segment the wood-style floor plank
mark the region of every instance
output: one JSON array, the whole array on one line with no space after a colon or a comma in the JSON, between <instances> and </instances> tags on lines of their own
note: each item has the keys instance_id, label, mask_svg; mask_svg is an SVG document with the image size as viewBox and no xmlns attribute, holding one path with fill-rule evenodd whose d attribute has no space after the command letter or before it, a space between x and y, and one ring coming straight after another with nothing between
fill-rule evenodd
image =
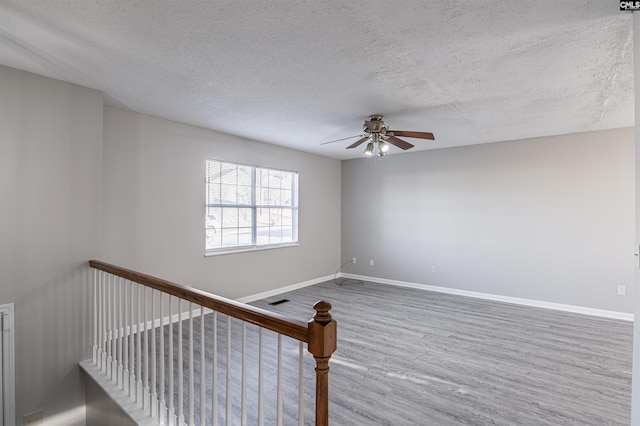
<instances>
[{"instance_id":1,"label":"wood-style floor plank","mask_svg":"<svg viewBox=\"0 0 640 426\"><path fill-rule=\"evenodd\" d=\"M332 425L438 425L536 425L629 425L630 417L632 323L577 314L372 283L338 285L328 282L255 302L255 306L302 319L311 318L313 302L323 299L333 304L332 315L338 322L338 349L331 362L330 383L330 419ZM272 306L267 303L283 298L290 299L288 303Z\"/></svg>"}]
</instances>

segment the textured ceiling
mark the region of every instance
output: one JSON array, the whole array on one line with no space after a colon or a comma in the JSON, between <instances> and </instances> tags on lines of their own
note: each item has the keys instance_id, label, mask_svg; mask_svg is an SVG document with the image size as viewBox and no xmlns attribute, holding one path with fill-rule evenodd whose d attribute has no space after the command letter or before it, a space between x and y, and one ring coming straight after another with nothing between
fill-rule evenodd
<instances>
[{"instance_id":1,"label":"textured ceiling","mask_svg":"<svg viewBox=\"0 0 640 426\"><path fill-rule=\"evenodd\" d=\"M365 117L376 112L384 115L391 128L434 132L437 142L409 139L419 150L620 127L633 126L632 14L619 11L617 0L460 1L456 0L265 1L211 0L188 1L74 0L0 0L0 64L104 91L106 104L262 141L337 158L357 158L363 149L345 150L349 141L320 146L322 142L359 134Z\"/></svg>"}]
</instances>

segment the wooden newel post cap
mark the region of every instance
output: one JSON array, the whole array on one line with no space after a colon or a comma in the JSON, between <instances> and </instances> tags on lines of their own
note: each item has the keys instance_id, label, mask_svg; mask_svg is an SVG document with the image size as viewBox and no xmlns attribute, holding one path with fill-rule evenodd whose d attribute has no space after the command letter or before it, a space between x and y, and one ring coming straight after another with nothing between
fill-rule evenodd
<instances>
[{"instance_id":1,"label":"wooden newel post cap","mask_svg":"<svg viewBox=\"0 0 640 426\"><path fill-rule=\"evenodd\" d=\"M316 357L330 357L332 353L336 351L336 323L329 312L332 307L331 304L325 301L319 301L314 306L316 313L313 318L309 323L309 337L308 350Z\"/></svg>"},{"instance_id":2,"label":"wooden newel post cap","mask_svg":"<svg viewBox=\"0 0 640 426\"><path fill-rule=\"evenodd\" d=\"M332 321L332 317L329 312L332 308L331 304L325 301L320 301L315 303L313 307L316 312L313 319L317 322L321 324L326 324Z\"/></svg>"}]
</instances>

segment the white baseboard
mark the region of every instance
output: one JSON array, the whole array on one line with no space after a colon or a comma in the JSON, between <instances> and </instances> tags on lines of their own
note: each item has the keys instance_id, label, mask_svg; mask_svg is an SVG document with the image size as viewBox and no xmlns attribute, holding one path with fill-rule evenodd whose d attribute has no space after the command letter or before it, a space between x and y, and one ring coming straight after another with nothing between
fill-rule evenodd
<instances>
[{"instance_id":1,"label":"white baseboard","mask_svg":"<svg viewBox=\"0 0 640 426\"><path fill-rule=\"evenodd\" d=\"M307 281L302 282L271 290L264 292L251 295L236 299L237 302L244 303L249 303L254 301L263 299L298 289L313 285L332 280L333 279L333 275L326 276Z\"/></svg>"},{"instance_id":2,"label":"white baseboard","mask_svg":"<svg viewBox=\"0 0 640 426\"><path fill-rule=\"evenodd\" d=\"M430 285L407 282L374 277L342 273L341 277L396 286L450 294L516 304L556 310L595 316L628 321L634 321L634 314L583 307L542 301L498 295Z\"/></svg>"}]
</instances>

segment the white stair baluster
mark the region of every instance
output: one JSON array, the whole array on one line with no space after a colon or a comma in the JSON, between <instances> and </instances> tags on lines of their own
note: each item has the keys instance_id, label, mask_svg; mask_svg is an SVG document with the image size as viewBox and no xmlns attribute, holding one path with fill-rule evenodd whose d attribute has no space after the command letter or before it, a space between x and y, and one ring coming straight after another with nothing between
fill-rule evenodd
<instances>
[{"instance_id":1,"label":"white stair baluster","mask_svg":"<svg viewBox=\"0 0 640 426\"><path fill-rule=\"evenodd\" d=\"M246 387L247 383L246 364L246 322L242 321L242 372L241 395L241 426L247 426L247 406Z\"/></svg>"},{"instance_id":2,"label":"white stair baluster","mask_svg":"<svg viewBox=\"0 0 640 426\"><path fill-rule=\"evenodd\" d=\"M283 412L282 389L282 335L278 333L277 340L277 391L277 418L276 420L277 426L282 426L283 422Z\"/></svg>"},{"instance_id":3,"label":"white stair baluster","mask_svg":"<svg viewBox=\"0 0 640 426\"><path fill-rule=\"evenodd\" d=\"M302 341L299 341L299 348L298 355L299 359L298 384L298 426L304 426L304 357L303 359L304 351L304 346Z\"/></svg>"},{"instance_id":4,"label":"white stair baluster","mask_svg":"<svg viewBox=\"0 0 640 426\"><path fill-rule=\"evenodd\" d=\"M129 397L133 397L135 393L136 382L135 369L135 332L134 328L135 322L135 305L134 301L137 284L130 282L129 291L129 311L130 316L129 331L129 386L128 393Z\"/></svg>"},{"instance_id":5,"label":"white stair baluster","mask_svg":"<svg viewBox=\"0 0 640 426\"><path fill-rule=\"evenodd\" d=\"M105 362L102 367L104 372L107 377L110 373L109 367L111 363L111 359L110 352L111 347L109 337L110 312L109 291L108 280L108 276L105 276L104 287L104 323L105 333L104 338Z\"/></svg>"},{"instance_id":6,"label":"white stair baluster","mask_svg":"<svg viewBox=\"0 0 640 426\"><path fill-rule=\"evenodd\" d=\"M165 424L166 418L165 389L165 357L164 334L164 293L160 292L159 311L160 322L159 335L159 355L160 359L159 374L159 395L158 408L160 424Z\"/></svg>"},{"instance_id":7,"label":"white stair baluster","mask_svg":"<svg viewBox=\"0 0 640 426\"><path fill-rule=\"evenodd\" d=\"M94 339L92 351L92 361L95 366L98 362L98 330L99 326L98 323L99 319L98 296L98 273L97 269L93 269L93 334L93 339Z\"/></svg>"},{"instance_id":8,"label":"white stair baluster","mask_svg":"<svg viewBox=\"0 0 640 426\"><path fill-rule=\"evenodd\" d=\"M258 369L258 426L264 426L264 411L263 388L263 331L262 327L259 328Z\"/></svg>"},{"instance_id":9,"label":"white stair baluster","mask_svg":"<svg viewBox=\"0 0 640 426\"><path fill-rule=\"evenodd\" d=\"M169 345L168 349L169 353L169 378L168 401L167 401L169 410L168 411L169 420L168 424L172 426L176 424L176 416L174 398L174 347L173 324L173 296L169 296L169 330L168 335L169 341Z\"/></svg>"},{"instance_id":10,"label":"white stair baluster","mask_svg":"<svg viewBox=\"0 0 640 426\"><path fill-rule=\"evenodd\" d=\"M118 363L117 346L118 333L117 324L118 311L117 300L118 277L114 276L110 276L111 290L111 307L112 311L111 324L112 329L111 332L112 359L111 370L111 380L117 384Z\"/></svg>"},{"instance_id":11,"label":"white stair baluster","mask_svg":"<svg viewBox=\"0 0 640 426\"><path fill-rule=\"evenodd\" d=\"M215 310L213 313L213 336L212 371L212 426L218 425L218 379L217 381L218 371L217 369L218 365L218 355L217 322L217 318L218 314Z\"/></svg>"},{"instance_id":12,"label":"white stair baluster","mask_svg":"<svg viewBox=\"0 0 640 426\"><path fill-rule=\"evenodd\" d=\"M123 295L123 279L118 276L118 346L118 369L117 376L118 384L121 389L124 389L124 376L123 353L124 330L123 309L124 302Z\"/></svg>"},{"instance_id":13,"label":"white stair baluster","mask_svg":"<svg viewBox=\"0 0 640 426\"><path fill-rule=\"evenodd\" d=\"M232 359L231 351L231 347L232 343L231 339L232 335L231 330L232 322L230 316L227 316L227 343L226 382L226 426L232 426L232 403L231 380L231 357Z\"/></svg>"},{"instance_id":14,"label":"white stair baluster","mask_svg":"<svg viewBox=\"0 0 640 426\"><path fill-rule=\"evenodd\" d=\"M200 383L200 396L199 400L200 406L200 425L205 426L206 422L206 403L205 396L206 398L205 374L206 370L205 357L205 308L201 305L200 314Z\"/></svg>"},{"instance_id":15,"label":"white stair baluster","mask_svg":"<svg viewBox=\"0 0 640 426\"><path fill-rule=\"evenodd\" d=\"M189 384L188 393L189 397L188 406L188 425L194 425L194 400L195 402L194 393L194 356L193 341L194 335L193 324L193 305L190 301L188 306L189 312L189 359L188 372Z\"/></svg>"},{"instance_id":16,"label":"white stair baluster","mask_svg":"<svg viewBox=\"0 0 640 426\"><path fill-rule=\"evenodd\" d=\"M141 331L142 316L141 285L137 285L137 307L136 330L136 355L135 359L136 371L136 385L135 400L140 406L142 403L142 356L141 339L142 329Z\"/></svg>"},{"instance_id":17,"label":"white stair baluster","mask_svg":"<svg viewBox=\"0 0 640 426\"><path fill-rule=\"evenodd\" d=\"M178 382L178 405L177 409L178 415L178 425L184 425L184 403L183 399L184 391L183 352L183 341L182 318L182 300L178 298L178 337L177 341L178 349L178 372L177 376Z\"/></svg>"},{"instance_id":18,"label":"white stair baluster","mask_svg":"<svg viewBox=\"0 0 640 426\"><path fill-rule=\"evenodd\" d=\"M152 417L157 416L158 399L156 383L157 379L157 367L156 348L157 350L156 341L156 317L155 306L156 290L151 288L151 374L150 395L151 407L150 411Z\"/></svg>"},{"instance_id":19,"label":"white stair baluster","mask_svg":"<svg viewBox=\"0 0 640 426\"><path fill-rule=\"evenodd\" d=\"M149 347L148 324L148 289L145 285L143 288L143 321L142 325L143 329L143 338L144 342L143 357L143 365L144 369L143 374L143 409L148 409L150 400L149 383Z\"/></svg>"},{"instance_id":20,"label":"white stair baluster","mask_svg":"<svg viewBox=\"0 0 640 426\"><path fill-rule=\"evenodd\" d=\"M128 395L129 391L130 380L129 363L129 337L131 333L131 324L129 314L130 313L131 299L127 296L131 294L129 290L131 284L130 280L125 280L123 287L123 296L124 294L123 303L124 301L123 310L124 313L123 326L123 389Z\"/></svg>"}]
</instances>

